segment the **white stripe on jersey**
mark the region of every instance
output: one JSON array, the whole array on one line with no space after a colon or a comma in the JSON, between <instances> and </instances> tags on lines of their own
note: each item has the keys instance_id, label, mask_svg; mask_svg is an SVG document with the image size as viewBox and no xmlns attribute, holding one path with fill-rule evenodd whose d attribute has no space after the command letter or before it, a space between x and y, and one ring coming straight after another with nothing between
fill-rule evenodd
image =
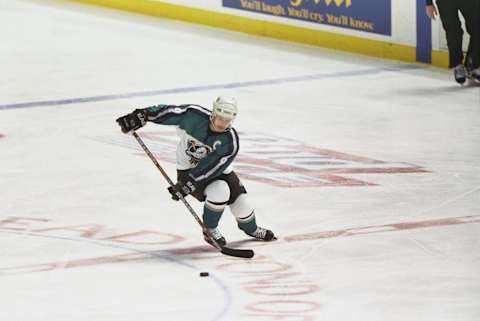
<instances>
[{"instance_id":1,"label":"white stripe on jersey","mask_svg":"<svg viewBox=\"0 0 480 321\"><path fill-rule=\"evenodd\" d=\"M211 113L206 109L200 106L196 105L187 105L187 106L183 108L179 106L174 106L176 107L170 106L165 109L165 110L154 117L148 119L151 121L155 120L164 116L167 114L172 113L178 115L180 115L188 111L188 109L195 109L199 111L200 111L206 115L210 116Z\"/></svg>"}]
</instances>

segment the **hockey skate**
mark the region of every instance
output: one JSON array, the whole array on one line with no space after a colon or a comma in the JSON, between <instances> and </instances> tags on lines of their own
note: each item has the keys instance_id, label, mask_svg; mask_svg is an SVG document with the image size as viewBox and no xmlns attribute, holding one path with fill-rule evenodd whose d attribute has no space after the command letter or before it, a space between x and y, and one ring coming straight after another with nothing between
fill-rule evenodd
<instances>
[{"instance_id":1,"label":"hockey skate","mask_svg":"<svg viewBox=\"0 0 480 321\"><path fill-rule=\"evenodd\" d=\"M470 75L470 79L474 81L475 83L479 84L480 82L480 67L478 68L477 68L471 71Z\"/></svg>"},{"instance_id":2,"label":"hockey skate","mask_svg":"<svg viewBox=\"0 0 480 321\"><path fill-rule=\"evenodd\" d=\"M466 80L467 76L467 71L464 65L462 64L458 64L454 69L454 75L456 82L460 84L464 84Z\"/></svg>"},{"instance_id":3,"label":"hockey skate","mask_svg":"<svg viewBox=\"0 0 480 321\"><path fill-rule=\"evenodd\" d=\"M207 228L210 233L211 237L222 247L226 245L226 240L221 233L218 228ZM204 239L206 242L215 247L215 246L206 233L203 230Z\"/></svg>"},{"instance_id":4,"label":"hockey skate","mask_svg":"<svg viewBox=\"0 0 480 321\"><path fill-rule=\"evenodd\" d=\"M254 238L265 241L273 241L277 239L272 231L261 227L257 227L255 231L251 233L248 233L244 231L246 234Z\"/></svg>"}]
</instances>

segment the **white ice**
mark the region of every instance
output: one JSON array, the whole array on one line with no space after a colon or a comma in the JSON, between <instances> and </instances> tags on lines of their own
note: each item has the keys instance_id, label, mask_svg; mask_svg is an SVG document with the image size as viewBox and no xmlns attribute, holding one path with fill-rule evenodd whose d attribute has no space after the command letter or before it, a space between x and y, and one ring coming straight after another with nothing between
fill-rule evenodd
<instances>
[{"instance_id":1,"label":"white ice","mask_svg":"<svg viewBox=\"0 0 480 321\"><path fill-rule=\"evenodd\" d=\"M59 1L2 0L0 6L0 321L246 320L401 321L480 321L480 87L456 85L448 70L365 57L183 23ZM219 254L203 242L200 228L183 205L172 201L166 191L167 184L131 136L122 135L114 119L135 109L162 103L174 104L195 103L209 107L213 99L222 93L236 96L241 110L234 126L240 131L241 149L235 164L256 209L259 224L272 229L280 239L273 243L252 242L238 229L230 212L226 211L219 227L233 247L253 248L256 254L253 260L236 259ZM150 124L139 132L170 175L175 177L172 128ZM190 200L197 212L201 212L201 203ZM211 277L199 278L200 271L208 271Z\"/></svg>"}]
</instances>

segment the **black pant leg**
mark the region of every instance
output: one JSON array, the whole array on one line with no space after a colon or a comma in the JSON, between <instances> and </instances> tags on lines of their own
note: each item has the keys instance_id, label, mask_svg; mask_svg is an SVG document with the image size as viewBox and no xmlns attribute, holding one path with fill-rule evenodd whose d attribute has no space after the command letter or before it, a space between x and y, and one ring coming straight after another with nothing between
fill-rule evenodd
<instances>
[{"instance_id":1,"label":"black pant leg","mask_svg":"<svg viewBox=\"0 0 480 321\"><path fill-rule=\"evenodd\" d=\"M449 63L450 69L458 65L463 63L463 53L462 48L463 34L463 30L461 26L461 22L458 15L459 9L457 0L437 0L437 5L442 24L445 31L446 32L447 44L449 52Z\"/></svg>"},{"instance_id":2,"label":"black pant leg","mask_svg":"<svg viewBox=\"0 0 480 321\"><path fill-rule=\"evenodd\" d=\"M476 68L479 66L480 62L480 0L458 0L460 5L460 11L465 19L467 32L468 32L470 36L467 56L471 62L471 67Z\"/></svg>"}]
</instances>

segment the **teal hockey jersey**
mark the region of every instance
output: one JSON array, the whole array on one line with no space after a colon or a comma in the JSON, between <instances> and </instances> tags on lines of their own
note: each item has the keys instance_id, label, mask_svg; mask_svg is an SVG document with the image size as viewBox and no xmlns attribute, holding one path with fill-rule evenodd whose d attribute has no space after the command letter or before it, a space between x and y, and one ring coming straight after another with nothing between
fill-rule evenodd
<instances>
[{"instance_id":1,"label":"teal hockey jersey","mask_svg":"<svg viewBox=\"0 0 480 321\"><path fill-rule=\"evenodd\" d=\"M227 174L233 170L232 163L238 152L239 148L239 140L238 135L235 129L231 127L221 133L213 132L209 127L211 111L199 105L188 104L184 105L158 105L145 108L148 121L164 125L173 125L177 127L177 133L180 138L177 148L176 162L178 170L189 170L189 175L195 184L208 182L214 179L223 173Z\"/></svg>"}]
</instances>

